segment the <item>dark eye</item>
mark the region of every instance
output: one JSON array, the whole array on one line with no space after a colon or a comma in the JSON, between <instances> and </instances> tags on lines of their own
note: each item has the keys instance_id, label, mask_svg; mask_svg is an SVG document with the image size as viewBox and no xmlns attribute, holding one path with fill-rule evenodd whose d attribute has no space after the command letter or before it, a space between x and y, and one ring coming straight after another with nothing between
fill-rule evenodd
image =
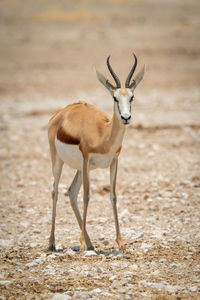
<instances>
[{"instance_id":1,"label":"dark eye","mask_svg":"<svg viewBox=\"0 0 200 300\"><path fill-rule=\"evenodd\" d=\"M113 97L113 98L115 102L119 102L116 97Z\"/></svg>"},{"instance_id":2,"label":"dark eye","mask_svg":"<svg viewBox=\"0 0 200 300\"><path fill-rule=\"evenodd\" d=\"M134 96L133 95L130 99L130 103L131 102L134 100Z\"/></svg>"}]
</instances>

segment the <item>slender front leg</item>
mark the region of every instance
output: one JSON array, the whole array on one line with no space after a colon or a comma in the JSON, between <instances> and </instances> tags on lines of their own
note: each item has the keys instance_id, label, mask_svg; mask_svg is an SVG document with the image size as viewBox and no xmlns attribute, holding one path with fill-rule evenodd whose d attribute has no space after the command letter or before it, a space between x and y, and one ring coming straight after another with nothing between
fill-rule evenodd
<instances>
[{"instance_id":1,"label":"slender front leg","mask_svg":"<svg viewBox=\"0 0 200 300\"><path fill-rule=\"evenodd\" d=\"M55 225L56 211L56 207L58 196L58 186L62 170L63 162L57 155L55 163L53 167L53 172L54 180L52 196L53 203L52 214L52 221L51 232L49 240L49 246L48 250L50 251L54 251L56 250L55 245Z\"/></svg>"},{"instance_id":2,"label":"slender front leg","mask_svg":"<svg viewBox=\"0 0 200 300\"><path fill-rule=\"evenodd\" d=\"M116 242L118 243L120 251L125 249L124 245L122 241L119 225L117 209L117 205L116 188L116 181L117 173L118 159L116 158L114 158L110 166L110 197L112 205L114 217L116 230Z\"/></svg>"},{"instance_id":3,"label":"slender front leg","mask_svg":"<svg viewBox=\"0 0 200 300\"><path fill-rule=\"evenodd\" d=\"M82 228L81 237L81 249L83 250L87 249L86 242L86 223L87 211L89 200L89 165L88 156L84 157L83 158L82 174L83 178L83 203L84 201L83 216Z\"/></svg>"}]
</instances>

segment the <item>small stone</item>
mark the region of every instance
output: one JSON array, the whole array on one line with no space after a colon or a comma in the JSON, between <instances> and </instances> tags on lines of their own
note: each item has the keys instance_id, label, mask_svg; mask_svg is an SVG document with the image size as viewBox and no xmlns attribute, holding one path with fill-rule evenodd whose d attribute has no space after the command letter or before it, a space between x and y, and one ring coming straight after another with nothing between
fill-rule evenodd
<instances>
[{"instance_id":1,"label":"small stone","mask_svg":"<svg viewBox=\"0 0 200 300\"><path fill-rule=\"evenodd\" d=\"M98 294L102 292L102 290L98 288L95 289L90 292L94 293L98 293Z\"/></svg>"},{"instance_id":2,"label":"small stone","mask_svg":"<svg viewBox=\"0 0 200 300\"><path fill-rule=\"evenodd\" d=\"M153 246L151 244L143 243L142 242L141 249L146 253L148 251L153 249Z\"/></svg>"},{"instance_id":3,"label":"small stone","mask_svg":"<svg viewBox=\"0 0 200 300\"><path fill-rule=\"evenodd\" d=\"M97 254L95 251L91 250L87 251L84 252L86 257L92 256L96 256Z\"/></svg>"},{"instance_id":4,"label":"small stone","mask_svg":"<svg viewBox=\"0 0 200 300\"><path fill-rule=\"evenodd\" d=\"M67 300L72 299L72 297L66 294L55 294L52 298L52 300Z\"/></svg>"},{"instance_id":5,"label":"small stone","mask_svg":"<svg viewBox=\"0 0 200 300\"><path fill-rule=\"evenodd\" d=\"M110 281L116 280L117 279L117 275L114 275L110 277L109 280Z\"/></svg>"},{"instance_id":6,"label":"small stone","mask_svg":"<svg viewBox=\"0 0 200 300\"><path fill-rule=\"evenodd\" d=\"M56 272L53 266L49 265L47 265L44 271L45 273L46 274L55 275Z\"/></svg>"},{"instance_id":7,"label":"small stone","mask_svg":"<svg viewBox=\"0 0 200 300\"><path fill-rule=\"evenodd\" d=\"M97 273L103 273L103 272L102 268L98 267L97 269Z\"/></svg>"},{"instance_id":8,"label":"small stone","mask_svg":"<svg viewBox=\"0 0 200 300\"><path fill-rule=\"evenodd\" d=\"M0 283L0 285L7 285L12 284L12 282L7 280L1 280Z\"/></svg>"},{"instance_id":9,"label":"small stone","mask_svg":"<svg viewBox=\"0 0 200 300\"><path fill-rule=\"evenodd\" d=\"M65 253L69 256L73 256L76 255L76 252L71 249L68 249L63 252Z\"/></svg>"},{"instance_id":10,"label":"small stone","mask_svg":"<svg viewBox=\"0 0 200 300\"><path fill-rule=\"evenodd\" d=\"M179 289L179 287L177 286L167 285L166 284L165 289L169 294L176 294Z\"/></svg>"},{"instance_id":11,"label":"small stone","mask_svg":"<svg viewBox=\"0 0 200 300\"><path fill-rule=\"evenodd\" d=\"M33 242L34 243L30 243L30 247L32 248L36 248L37 247L37 243Z\"/></svg>"},{"instance_id":12,"label":"small stone","mask_svg":"<svg viewBox=\"0 0 200 300\"><path fill-rule=\"evenodd\" d=\"M20 262L16 262L15 261L14 266L21 266L23 264Z\"/></svg>"},{"instance_id":13,"label":"small stone","mask_svg":"<svg viewBox=\"0 0 200 300\"><path fill-rule=\"evenodd\" d=\"M118 288L120 286L120 282L118 280L114 280L111 286L113 288Z\"/></svg>"},{"instance_id":14,"label":"small stone","mask_svg":"<svg viewBox=\"0 0 200 300\"><path fill-rule=\"evenodd\" d=\"M26 264L26 266L27 268L34 267L38 265L43 263L46 259L46 254L42 254L39 258L36 259L31 262Z\"/></svg>"},{"instance_id":15,"label":"small stone","mask_svg":"<svg viewBox=\"0 0 200 300\"><path fill-rule=\"evenodd\" d=\"M170 266L172 268L177 268L178 266L178 264L176 263L171 263Z\"/></svg>"},{"instance_id":16,"label":"small stone","mask_svg":"<svg viewBox=\"0 0 200 300\"><path fill-rule=\"evenodd\" d=\"M198 291L198 287L197 286L193 286L189 288L189 291L192 292L197 292Z\"/></svg>"},{"instance_id":17,"label":"small stone","mask_svg":"<svg viewBox=\"0 0 200 300\"><path fill-rule=\"evenodd\" d=\"M102 291L101 295L105 297L107 298L105 299L111 299L112 295L110 293L106 292L104 292Z\"/></svg>"},{"instance_id":18,"label":"small stone","mask_svg":"<svg viewBox=\"0 0 200 300\"><path fill-rule=\"evenodd\" d=\"M137 264L132 264L130 267L131 270L136 271L138 270L138 268Z\"/></svg>"},{"instance_id":19,"label":"small stone","mask_svg":"<svg viewBox=\"0 0 200 300\"><path fill-rule=\"evenodd\" d=\"M131 283L131 278L126 278L122 279L120 283L122 284L120 285L124 285L123 286L128 284Z\"/></svg>"}]
</instances>

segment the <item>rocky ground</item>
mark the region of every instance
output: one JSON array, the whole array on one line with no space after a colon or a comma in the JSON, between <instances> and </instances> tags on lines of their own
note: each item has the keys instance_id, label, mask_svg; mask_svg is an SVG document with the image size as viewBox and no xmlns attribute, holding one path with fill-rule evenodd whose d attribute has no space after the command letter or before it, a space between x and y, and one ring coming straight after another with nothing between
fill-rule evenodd
<instances>
[{"instance_id":1,"label":"rocky ground","mask_svg":"<svg viewBox=\"0 0 200 300\"><path fill-rule=\"evenodd\" d=\"M71 1L63 2L57 6L50 0L38 5L33 0L28 4L20 0L1 3L0 90L0 138L1 142L0 157L1 174L0 207L0 299L194 299L200 299L200 216L200 127L199 57L199 5L198 1L137 1L103 1L97 5L89 1L80 1L75 4ZM126 249L123 253L119 251L115 242L115 231L109 195L109 173L107 169L91 171L91 200L89 206L87 228L96 251L75 251L79 245L80 231L71 208L67 192L75 171L65 166L61 179L56 224L56 242L58 253L47 252L51 221L51 200L52 178L47 136L47 122L55 111L74 101L86 100L112 115L112 99L94 77L93 64L108 76L105 66L105 59L108 54L113 54L113 64L121 79L125 78L132 62L131 51L137 52L140 67L145 61L148 71L144 81L137 89L133 106L133 122L127 129L119 162L117 191L120 226ZM82 210L82 190L79 196L79 205Z\"/></svg>"}]
</instances>

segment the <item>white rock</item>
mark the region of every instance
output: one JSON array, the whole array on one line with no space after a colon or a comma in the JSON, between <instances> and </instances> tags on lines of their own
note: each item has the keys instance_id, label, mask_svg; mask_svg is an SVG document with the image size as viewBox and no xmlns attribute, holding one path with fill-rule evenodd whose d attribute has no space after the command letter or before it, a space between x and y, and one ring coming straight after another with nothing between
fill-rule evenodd
<instances>
[{"instance_id":1,"label":"white rock","mask_svg":"<svg viewBox=\"0 0 200 300\"><path fill-rule=\"evenodd\" d=\"M73 256L77 254L71 249L67 249L64 253L65 253L69 256Z\"/></svg>"},{"instance_id":2,"label":"white rock","mask_svg":"<svg viewBox=\"0 0 200 300\"><path fill-rule=\"evenodd\" d=\"M120 286L120 282L118 280L114 280L112 284L111 285L112 288L118 288Z\"/></svg>"},{"instance_id":3,"label":"white rock","mask_svg":"<svg viewBox=\"0 0 200 300\"><path fill-rule=\"evenodd\" d=\"M46 254L42 254L39 258L36 259L31 262L26 264L26 267L31 268L29 267L34 267L38 265L43 263L46 259Z\"/></svg>"},{"instance_id":4,"label":"white rock","mask_svg":"<svg viewBox=\"0 0 200 300\"><path fill-rule=\"evenodd\" d=\"M52 298L52 300L67 300L72 299L72 297L66 294L55 294Z\"/></svg>"},{"instance_id":5,"label":"white rock","mask_svg":"<svg viewBox=\"0 0 200 300\"><path fill-rule=\"evenodd\" d=\"M143 243L142 242L141 249L145 252L146 252L153 249L153 246L151 244Z\"/></svg>"},{"instance_id":6,"label":"white rock","mask_svg":"<svg viewBox=\"0 0 200 300\"><path fill-rule=\"evenodd\" d=\"M111 297L113 296L109 293L107 292L103 292L102 290L101 296L103 296L107 298L108 299L113 299Z\"/></svg>"},{"instance_id":7,"label":"white rock","mask_svg":"<svg viewBox=\"0 0 200 300\"><path fill-rule=\"evenodd\" d=\"M129 209L124 209L123 211L119 213L119 217L122 218L127 218L131 217L131 215L128 210Z\"/></svg>"},{"instance_id":8,"label":"white rock","mask_svg":"<svg viewBox=\"0 0 200 300\"><path fill-rule=\"evenodd\" d=\"M8 285L12 283L11 281L5 280L1 280L0 283L0 285Z\"/></svg>"},{"instance_id":9,"label":"white rock","mask_svg":"<svg viewBox=\"0 0 200 300\"><path fill-rule=\"evenodd\" d=\"M34 242L32 243L30 243L30 247L32 248L36 248L38 244Z\"/></svg>"},{"instance_id":10,"label":"white rock","mask_svg":"<svg viewBox=\"0 0 200 300\"><path fill-rule=\"evenodd\" d=\"M103 273L103 269L99 267L97 269L97 273Z\"/></svg>"},{"instance_id":11,"label":"white rock","mask_svg":"<svg viewBox=\"0 0 200 300\"><path fill-rule=\"evenodd\" d=\"M162 283L158 283L150 282L146 280L143 280L138 283L141 284L145 286L145 287L150 286L148 287L152 287L159 290L164 291L170 294L175 294L178 292L176 291L182 290L182 287L178 286L173 286L168 284L164 282Z\"/></svg>"},{"instance_id":12,"label":"white rock","mask_svg":"<svg viewBox=\"0 0 200 300\"><path fill-rule=\"evenodd\" d=\"M22 221L21 220L20 225L26 228L31 224L27 221Z\"/></svg>"},{"instance_id":13,"label":"white rock","mask_svg":"<svg viewBox=\"0 0 200 300\"><path fill-rule=\"evenodd\" d=\"M117 275L114 275L110 277L109 280L110 281L116 280L118 278Z\"/></svg>"},{"instance_id":14,"label":"white rock","mask_svg":"<svg viewBox=\"0 0 200 300\"><path fill-rule=\"evenodd\" d=\"M49 265L48 264L44 270L45 274L55 275L56 272L53 266Z\"/></svg>"},{"instance_id":15,"label":"white rock","mask_svg":"<svg viewBox=\"0 0 200 300\"><path fill-rule=\"evenodd\" d=\"M90 292L95 293L99 293L97 294L102 293L102 290L98 288L95 289Z\"/></svg>"},{"instance_id":16,"label":"white rock","mask_svg":"<svg viewBox=\"0 0 200 300\"><path fill-rule=\"evenodd\" d=\"M169 293L170 294L176 294L176 292L181 288L178 286L167 285L165 286L164 287L165 291Z\"/></svg>"},{"instance_id":17,"label":"white rock","mask_svg":"<svg viewBox=\"0 0 200 300\"><path fill-rule=\"evenodd\" d=\"M87 251L84 252L86 257L92 256L96 256L97 254L95 251L91 250Z\"/></svg>"},{"instance_id":18,"label":"white rock","mask_svg":"<svg viewBox=\"0 0 200 300\"><path fill-rule=\"evenodd\" d=\"M155 288L159 290L163 290L163 284L162 283L158 283L150 282L146 280L141 280L139 283L140 286L141 284L146 287L148 286L151 287Z\"/></svg>"},{"instance_id":19,"label":"white rock","mask_svg":"<svg viewBox=\"0 0 200 300\"><path fill-rule=\"evenodd\" d=\"M132 264L130 267L131 270L136 271L138 270L138 268L137 264Z\"/></svg>"},{"instance_id":20,"label":"white rock","mask_svg":"<svg viewBox=\"0 0 200 300\"><path fill-rule=\"evenodd\" d=\"M189 291L192 292L197 292L198 291L198 287L197 286L193 286L189 288Z\"/></svg>"},{"instance_id":21,"label":"white rock","mask_svg":"<svg viewBox=\"0 0 200 300\"><path fill-rule=\"evenodd\" d=\"M131 283L131 278L125 278L120 281L121 285L126 285Z\"/></svg>"},{"instance_id":22,"label":"white rock","mask_svg":"<svg viewBox=\"0 0 200 300\"><path fill-rule=\"evenodd\" d=\"M176 263L171 263L170 266L172 268L177 268L178 266L178 264Z\"/></svg>"},{"instance_id":23,"label":"white rock","mask_svg":"<svg viewBox=\"0 0 200 300\"><path fill-rule=\"evenodd\" d=\"M4 248L9 249L13 247L13 241L11 240L0 239L0 248Z\"/></svg>"}]
</instances>

